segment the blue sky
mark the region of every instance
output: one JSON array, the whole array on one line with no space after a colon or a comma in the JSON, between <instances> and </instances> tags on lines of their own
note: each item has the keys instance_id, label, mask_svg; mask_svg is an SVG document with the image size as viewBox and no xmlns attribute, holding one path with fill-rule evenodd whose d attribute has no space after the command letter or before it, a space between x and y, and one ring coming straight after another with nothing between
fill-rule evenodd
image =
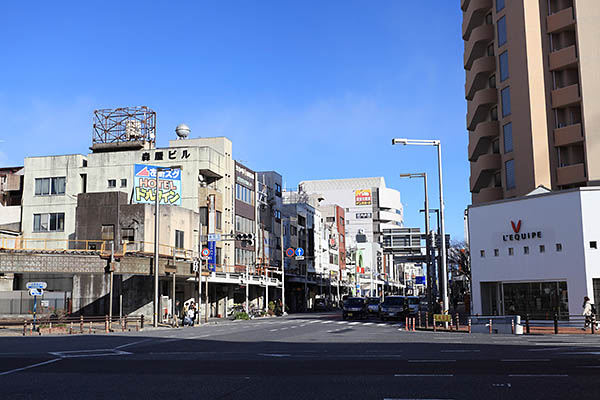
<instances>
[{"instance_id":1,"label":"blue sky","mask_svg":"<svg viewBox=\"0 0 600 400\"><path fill-rule=\"evenodd\" d=\"M0 165L22 165L25 156L77 153L86 153L91 142L93 109L146 104L157 112L159 146L166 146L178 123L185 122L192 128L192 136L227 136L234 142L234 157L256 170L276 170L284 176L286 187L295 187L300 180L384 176L388 186L402 191L406 226L422 226L423 181L398 178L400 172L427 172L430 176L430 208L438 208L436 151L433 147L391 146L391 137L436 138L442 139L447 229L456 239L464 238L463 211L470 201L467 153L468 138L465 126L464 72L462 66L461 14L458 1L237 1L212 2L49 2L5 3L0 33L3 38L0 95Z\"/></svg>"}]
</instances>

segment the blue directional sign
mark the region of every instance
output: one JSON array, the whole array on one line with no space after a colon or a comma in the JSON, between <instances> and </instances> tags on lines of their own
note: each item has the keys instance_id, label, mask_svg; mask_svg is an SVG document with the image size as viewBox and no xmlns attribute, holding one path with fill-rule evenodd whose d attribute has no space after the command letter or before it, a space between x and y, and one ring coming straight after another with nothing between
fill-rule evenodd
<instances>
[{"instance_id":1,"label":"blue directional sign","mask_svg":"<svg viewBox=\"0 0 600 400\"><path fill-rule=\"evenodd\" d=\"M300 257L304 255L304 251L303 248L299 247L297 248L296 248L295 252L296 256Z\"/></svg>"},{"instance_id":2,"label":"blue directional sign","mask_svg":"<svg viewBox=\"0 0 600 400\"><path fill-rule=\"evenodd\" d=\"M208 260L208 270L212 272L216 271L216 242L214 241L209 241L208 244L208 248L210 252Z\"/></svg>"},{"instance_id":3,"label":"blue directional sign","mask_svg":"<svg viewBox=\"0 0 600 400\"><path fill-rule=\"evenodd\" d=\"M47 285L47 283L45 282L29 282L26 284L26 288L29 289L46 289Z\"/></svg>"}]
</instances>

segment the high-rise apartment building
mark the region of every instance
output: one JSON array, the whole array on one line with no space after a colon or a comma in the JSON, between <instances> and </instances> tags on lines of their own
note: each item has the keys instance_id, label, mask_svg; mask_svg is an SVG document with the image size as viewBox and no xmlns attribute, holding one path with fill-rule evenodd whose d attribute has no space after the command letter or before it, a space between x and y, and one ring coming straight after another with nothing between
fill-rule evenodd
<instances>
[{"instance_id":1,"label":"high-rise apartment building","mask_svg":"<svg viewBox=\"0 0 600 400\"><path fill-rule=\"evenodd\" d=\"M525 195L541 185L553 190L600 184L600 157L594 157L600 148L600 26L600 1L590 0L461 0L463 15L462 35L465 42L464 65L466 72L465 94L468 102L467 127L469 134L468 158L471 163L470 187L473 204L477 204Z\"/></svg>"}]
</instances>

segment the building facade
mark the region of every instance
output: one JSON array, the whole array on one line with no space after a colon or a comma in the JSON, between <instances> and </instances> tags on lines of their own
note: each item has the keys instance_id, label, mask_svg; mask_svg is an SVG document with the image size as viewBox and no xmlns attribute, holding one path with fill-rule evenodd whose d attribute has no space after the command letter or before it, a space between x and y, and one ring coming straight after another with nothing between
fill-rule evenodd
<instances>
[{"instance_id":1,"label":"building facade","mask_svg":"<svg viewBox=\"0 0 600 400\"><path fill-rule=\"evenodd\" d=\"M466 72L465 95L468 103L467 124L469 135L468 157L471 164L470 188L473 204L526 195L540 185L555 190L597 185L600 180L600 163L594 155L600 144L600 119L598 93L600 86L598 47L600 35L600 2L585 0L461 0L463 14L462 35L465 42L464 65Z\"/></svg>"}]
</instances>

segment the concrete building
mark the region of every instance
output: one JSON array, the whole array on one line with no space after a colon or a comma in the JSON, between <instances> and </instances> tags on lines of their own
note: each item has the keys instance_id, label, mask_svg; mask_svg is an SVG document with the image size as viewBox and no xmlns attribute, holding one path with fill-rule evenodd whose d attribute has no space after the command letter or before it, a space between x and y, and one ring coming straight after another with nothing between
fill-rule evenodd
<instances>
[{"instance_id":1,"label":"concrete building","mask_svg":"<svg viewBox=\"0 0 600 400\"><path fill-rule=\"evenodd\" d=\"M553 192L541 191L515 199L510 199L469 207L469 222L472 275L473 313L487 315L529 314L531 318L541 318L552 319L556 312L561 319L567 319L569 315L581 315L584 296L588 296L595 304L600 304L600 228L596 222L600 216L597 205L600 201L600 188L590 187Z\"/></svg>"},{"instance_id":2,"label":"concrete building","mask_svg":"<svg viewBox=\"0 0 600 400\"><path fill-rule=\"evenodd\" d=\"M523 196L541 185L553 190L596 185L600 182L600 160L595 155L600 145L600 101L597 95L600 89L598 45L600 41L600 2L585 0L529 0L519 1L493 0L461 0L463 14L462 35L465 42L464 65L466 72L465 94L468 103L467 126L469 133L468 157L471 164L470 188L474 205L501 199Z\"/></svg>"},{"instance_id":3,"label":"concrete building","mask_svg":"<svg viewBox=\"0 0 600 400\"><path fill-rule=\"evenodd\" d=\"M400 283L387 281L384 266L384 256L381 244L384 239L385 231L401 227L403 219L402 214L403 210L399 192L393 189L387 188L383 177L375 178L361 178L307 181L300 182L299 190L314 198L321 199L325 203L337 204L344 209L345 219L345 237L346 251L354 258L353 262L359 276L360 294L366 293L375 296L381 293L386 286L396 286ZM391 267L396 268L392 260L387 257Z\"/></svg>"},{"instance_id":4,"label":"concrete building","mask_svg":"<svg viewBox=\"0 0 600 400\"><path fill-rule=\"evenodd\" d=\"M21 228L21 207L23 188L23 181L24 167L6 167L0 169L0 230L11 232L20 232Z\"/></svg>"}]
</instances>

